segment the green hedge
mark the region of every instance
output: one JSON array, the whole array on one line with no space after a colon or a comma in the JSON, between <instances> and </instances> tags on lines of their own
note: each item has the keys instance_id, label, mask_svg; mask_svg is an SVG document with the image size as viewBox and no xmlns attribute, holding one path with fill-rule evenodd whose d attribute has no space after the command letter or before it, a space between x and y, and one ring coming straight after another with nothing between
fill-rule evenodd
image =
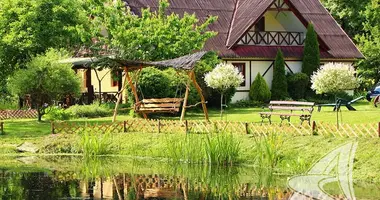
<instances>
[{"instance_id":1,"label":"green hedge","mask_svg":"<svg viewBox=\"0 0 380 200\"><path fill-rule=\"evenodd\" d=\"M309 78L307 74L303 73L297 73L293 74L289 74L287 77L288 87L288 91L291 98L295 100L304 99L306 94L306 91L309 85Z\"/></svg>"},{"instance_id":2,"label":"green hedge","mask_svg":"<svg viewBox=\"0 0 380 200\"><path fill-rule=\"evenodd\" d=\"M249 94L250 99L253 101L263 102L267 102L270 100L271 96L271 92L265 80L261 75L262 74L258 73L254 81L251 86Z\"/></svg>"}]
</instances>

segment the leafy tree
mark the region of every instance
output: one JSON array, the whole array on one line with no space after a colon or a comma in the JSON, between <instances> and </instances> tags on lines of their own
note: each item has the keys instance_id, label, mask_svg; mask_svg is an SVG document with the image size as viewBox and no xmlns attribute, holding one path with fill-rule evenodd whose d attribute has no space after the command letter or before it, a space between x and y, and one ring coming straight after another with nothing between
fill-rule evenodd
<instances>
[{"instance_id":1,"label":"leafy tree","mask_svg":"<svg viewBox=\"0 0 380 200\"><path fill-rule=\"evenodd\" d=\"M244 78L237 68L236 68L231 64L225 63L221 63L216 66L213 70L205 75L205 79L204 79L208 86L214 89L218 90L221 95L221 117L222 119L223 109L223 97L227 90L231 88L235 88L239 86L244 80Z\"/></svg>"},{"instance_id":2,"label":"leafy tree","mask_svg":"<svg viewBox=\"0 0 380 200\"><path fill-rule=\"evenodd\" d=\"M317 71L320 66L320 53L318 39L316 32L315 32L313 24L310 23L308 26L307 31L305 42L303 58L302 67L302 72L306 74L310 77L313 73L315 71Z\"/></svg>"},{"instance_id":3,"label":"leafy tree","mask_svg":"<svg viewBox=\"0 0 380 200\"><path fill-rule=\"evenodd\" d=\"M13 76L10 77L8 81L8 87L13 94L21 96L30 95L33 103L35 104L38 112L38 120L41 121L42 117L46 112L47 105L52 104L53 100L59 100L67 95L77 95L80 91L80 82L79 78L72 69L70 65L63 65L56 62L64 57L62 56L68 55L64 52L61 52L51 49L44 55L39 55L31 59L31 61L26 64L27 68L16 71Z\"/></svg>"},{"instance_id":4,"label":"leafy tree","mask_svg":"<svg viewBox=\"0 0 380 200\"><path fill-rule=\"evenodd\" d=\"M345 64L341 63L327 63L318 70L311 78L312 85L312 89L316 91L317 94L322 94L327 93L336 94L339 92L346 90L355 89L358 85L358 81L355 76L355 72L354 68L350 65Z\"/></svg>"},{"instance_id":5,"label":"leafy tree","mask_svg":"<svg viewBox=\"0 0 380 200\"><path fill-rule=\"evenodd\" d=\"M151 11L149 8L140 10L141 14L137 15L127 8L122 0L105 0L89 8L89 13L93 18L92 24L94 34L97 34L100 43L106 44L118 57L131 60L144 60L153 61L173 58L185 55L197 50L201 50L208 39L216 35L216 33L207 30L208 26L216 20L216 17L209 17L204 23L200 23L196 16L185 13L182 17L177 14L166 15L169 4L168 0L160 0L157 11Z\"/></svg>"},{"instance_id":6,"label":"leafy tree","mask_svg":"<svg viewBox=\"0 0 380 200\"><path fill-rule=\"evenodd\" d=\"M261 102L267 102L269 101L271 97L271 93L269 88L265 80L261 75L259 72L256 77L251 86L249 95L251 100Z\"/></svg>"},{"instance_id":7,"label":"leafy tree","mask_svg":"<svg viewBox=\"0 0 380 200\"><path fill-rule=\"evenodd\" d=\"M88 33L88 17L84 11L82 0L75 1L67 0L33 0L29 1L21 0L0 0L0 80L4 81L1 85L5 85L4 80L16 70L25 67L25 64L35 55L44 53L49 48L65 48L74 49L84 41L90 41L90 36Z\"/></svg>"},{"instance_id":8,"label":"leafy tree","mask_svg":"<svg viewBox=\"0 0 380 200\"><path fill-rule=\"evenodd\" d=\"M272 91L272 99L277 100L281 100L285 99L289 96L288 94L287 87L287 83L285 71L285 63L283 55L280 49L279 49L276 56L274 66L273 73L272 88L271 93Z\"/></svg>"}]
</instances>

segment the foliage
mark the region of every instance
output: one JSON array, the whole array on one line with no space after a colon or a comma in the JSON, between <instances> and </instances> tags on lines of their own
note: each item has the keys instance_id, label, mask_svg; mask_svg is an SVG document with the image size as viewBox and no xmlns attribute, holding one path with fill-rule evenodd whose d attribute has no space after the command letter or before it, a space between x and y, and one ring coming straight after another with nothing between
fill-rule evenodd
<instances>
[{"instance_id":1,"label":"foliage","mask_svg":"<svg viewBox=\"0 0 380 200\"><path fill-rule=\"evenodd\" d=\"M4 80L17 69L24 68L26 63L32 58L39 54L42 54L50 48L69 48L74 49L81 43L90 41L91 37L87 36L89 18L84 11L83 6L83 1L59 0L43 0L35 1L13 0L0 0L0 72L1 70L0 80Z\"/></svg>"},{"instance_id":2,"label":"foliage","mask_svg":"<svg viewBox=\"0 0 380 200\"><path fill-rule=\"evenodd\" d=\"M17 101L15 98L9 95L4 95L0 95L0 110L14 110L18 108ZM0 93L1 94L1 91Z\"/></svg>"},{"instance_id":3,"label":"foliage","mask_svg":"<svg viewBox=\"0 0 380 200\"><path fill-rule=\"evenodd\" d=\"M305 98L306 91L309 85L309 77L307 74L303 73L296 73L294 74L290 74L287 76L288 90L290 97L297 100L304 98Z\"/></svg>"},{"instance_id":4,"label":"foliage","mask_svg":"<svg viewBox=\"0 0 380 200\"><path fill-rule=\"evenodd\" d=\"M76 105L72 106L65 110L69 113L73 116L77 118L93 118L110 116L111 115L111 111L107 108L98 104L94 103L95 104L87 105Z\"/></svg>"},{"instance_id":5,"label":"foliage","mask_svg":"<svg viewBox=\"0 0 380 200\"><path fill-rule=\"evenodd\" d=\"M348 34L359 44L359 48L366 58L359 61L357 69L362 82L361 87L365 89L370 89L375 84L380 81L380 58L379 54L380 50L380 30L379 26L380 20L380 8L379 10L380 0L374 0L352 1L348 0L323 0L323 1L334 17Z\"/></svg>"},{"instance_id":6,"label":"foliage","mask_svg":"<svg viewBox=\"0 0 380 200\"><path fill-rule=\"evenodd\" d=\"M239 160L239 153L241 149L239 140L231 134L222 132L208 135L204 138L198 135L186 135L186 137L179 139L168 139L166 144L167 154L166 154L172 162L179 162L204 164L215 165L229 165L236 164Z\"/></svg>"},{"instance_id":7,"label":"foliage","mask_svg":"<svg viewBox=\"0 0 380 200\"><path fill-rule=\"evenodd\" d=\"M227 89L231 88L235 88L239 86L244 80L244 78L237 68L236 68L231 64L225 63L221 63L216 66L213 70L205 75L205 79L204 79L208 86L219 91L220 93L224 93Z\"/></svg>"},{"instance_id":8,"label":"foliage","mask_svg":"<svg viewBox=\"0 0 380 200\"><path fill-rule=\"evenodd\" d=\"M336 93L345 90L354 89L358 86L358 82L355 76L355 71L353 67L349 65L341 63L328 63L323 66L316 72L315 72L311 78L312 85L312 89L316 91L317 94L330 93Z\"/></svg>"},{"instance_id":9,"label":"foliage","mask_svg":"<svg viewBox=\"0 0 380 200\"><path fill-rule=\"evenodd\" d=\"M80 90L80 83L79 78L72 69L70 65L60 64L56 61L61 59L67 55L66 52L50 49L46 54L33 57L31 61L27 65L27 69L18 70L8 81L8 87L13 94L20 96L31 95L32 102L35 104L38 112L38 120L40 121L42 116L45 114L46 105L52 104L52 100L58 100L68 95L77 95Z\"/></svg>"},{"instance_id":10,"label":"foliage","mask_svg":"<svg viewBox=\"0 0 380 200\"><path fill-rule=\"evenodd\" d=\"M92 3L88 10L88 14L93 16L92 25L93 32L96 33L101 43L105 43L116 53L118 57L131 60L147 60L151 61L169 59L185 55L197 50L201 50L208 39L216 35L216 33L206 29L216 20L216 17L209 17L201 24L194 14L185 13L181 16L173 13L167 16L169 4L168 0L160 0L157 11L151 11L149 8L143 9L136 14L126 7L123 1L119 0L115 1L111 0L103 1L91 1ZM107 34L99 34L102 32L107 32Z\"/></svg>"},{"instance_id":11,"label":"foliage","mask_svg":"<svg viewBox=\"0 0 380 200\"><path fill-rule=\"evenodd\" d=\"M287 98L288 97L287 84L285 72L285 63L283 55L280 49L279 49L276 56L274 65L273 74L272 87L271 91L273 100L282 100Z\"/></svg>"},{"instance_id":12,"label":"foliage","mask_svg":"<svg viewBox=\"0 0 380 200\"><path fill-rule=\"evenodd\" d=\"M284 142L284 140L282 136L278 134L272 133L265 137L255 138L254 139L255 143L253 151L254 151L254 155L256 155L255 160L255 164L260 167L269 168L276 168L280 161L281 161L282 157L281 149Z\"/></svg>"},{"instance_id":13,"label":"foliage","mask_svg":"<svg viewBox=\"0 0 380 200\"><path fill-rule=\"evenodd\" d=\"M267 102L270 100L271 96L271 92L265 80L261 75L259 72L256 77L251 86L249 94L250 99L257 102Z\"/></svg>"},{"instance_id":14,"label":"foliage","mask_svg":"<svg viewBox=\"0 0 380 200\"><path fill-rule=\"evenodd\" d=\"M96 132L95 133L88 129L87 129L80 133L79 134L79 138L80 136L78 147L80 153L83 153L84 156L93 156L110 154L111 152L111 147L112 141L111 134L108 132L104 133L100 133Z\"/></svg>"},{"instance_id":15,"label":"foliage","mask_svg":"<svg viewBox=\"0 0 380 200\"><path fill-rule=\"evenodd\" d=\"M170 85L171 85L171 81L169 77L166 73L158 69L153 67L148 67L150 68L145 68L143 69L139 78L138 84L138 88L144 97L145 98L161 98L168 97L175 94L171 94L171 90Z\"/></svg>"},{"instance_id":16,"label":"foliage","mask_svg":"<svg viewBox=\"0 0 380 200\"><path fill-rule=\"evenodd\" d=\"M244 100L240 100L230 105L230 107L235 108L247 108L258 107L262 107L266 105L266 104L260 101Z\"/></svg>"},{"instance_id":17,"label":"foliage","mask_svg":"<svg viewBox=\"0 0 380 200\"><path fill-rule=\"evenodd\" d=\"M302 72L309 76L309 77L314 73L312 72L317 71L320 66L320 53L318 39L317 33L315 32L313 24L309 23L307 30L306 38L305 41L303 57L302 66Z\"/></svg>"},{"instance_id":18,"label":"foliage","mask_svg":"<svg viewBox=\"0 0 380 200\"><path fill-rule=\"evenodd\" d=\"M48 108L49 112L46 114L45 118L52 121L57 120L68 120L74 117L72 113L65 110L65 109L58 107L52 107Z\"/></svg>"}]
</instances>

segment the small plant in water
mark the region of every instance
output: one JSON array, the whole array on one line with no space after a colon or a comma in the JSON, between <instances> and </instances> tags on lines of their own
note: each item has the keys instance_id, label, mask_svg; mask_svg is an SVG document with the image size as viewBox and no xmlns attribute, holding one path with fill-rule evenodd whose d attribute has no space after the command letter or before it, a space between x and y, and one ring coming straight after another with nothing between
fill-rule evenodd
<instances>
[{"instance_id":1,"label":"small plant in water","mask_svg":"<svg viewBox=\"0 0 380 200\"><path fill-rule=\"evenodd\" d=\"M233 135L228 133L222 132L223 133L212 134L207 136L205 144L205 150L207 157L206 156L208 164L227 165L231 165L234 163L238 162L238 159L240 151L240 143Z\"/></svg>"},{"instance_id":2,"label":"small plant in water","mask_svg":"<svg viewBox=\"0 0 380 200\"><path fill-rule=\"evenodd\" d=\"M282 158L281 149L281 147L284 142L284 140L282 136L278 134L273 133L269 134L269 135L261 137L255 137L254 142L255 140L254 150L255 156L256 154L255 160L256 164L260 167L267 168L275 168Z\"/></svg>"},{"instance_id":3,"label":"small plant in water","mask_svg":"<svg viewBox=\"0 0 380 200\"><path fill-rule=\"evenodd\" d=\"M95 132L91 132L91 130L89 129L85 129L85 130L79 133L80 140L79 141L79 150L86 156L106 155L111 153L111 148L112 140L111 135L108 131L104 133Z\"/></svg>"}]
</instances>

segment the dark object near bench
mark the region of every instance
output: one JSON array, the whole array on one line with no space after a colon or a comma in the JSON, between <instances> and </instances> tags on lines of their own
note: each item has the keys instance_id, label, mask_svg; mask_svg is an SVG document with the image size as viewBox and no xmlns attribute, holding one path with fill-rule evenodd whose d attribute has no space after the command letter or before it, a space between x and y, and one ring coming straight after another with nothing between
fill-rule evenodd
<instances>
[{"instance_id":1,"label":"dark object near bench","mask_svg":"<svg viewBox=\"0 0 380 200\"><path fill-rule=\"evenodd\" d=\"M135 109L137 112L149 114L147 113L176 113L180 111L180 107L183 100L182 98L164 98L160 99L145 99L135 104L136 108Z\"/></svg>"},{"instance_id":2,"label":"dark object near bench","mask_svg":"<svg viewBox=\"0 0 380 200\"><path fill-rule=\"evenodd\" d=\"M318 112L320 112L323 106L329 106L334 107L333 111L339 111L341 106L346 106L347 109L351 111L356 111L356 109L351 105L353 104L360 100L364 99L366 97L362 96L350 101L340 98L337 99L336 103L326 104L321 104L317 105L318 107Z\"/></svg>"},{"instance_id":3,"label":"dark object near bench","mask_svg":"<svg viewBox=\"0 0 380 200\"><path fill-rule=\"evenodd\" d=\"M269 108L270 112L261 112L259 113L262 119L261 124L263 123L264 119L268 119L271 125L271 117L272 115L276 115L280 116L281 120L281 125L283 120L288 120L289 124L290 123L290 119L292 116L296 116L300 118L301 122L301 125L304 121L308 121L309 125L310 123L311 117L313 110L314 112L314 107L315 103L313 102L307 102L287 101L271 101L268 108ZM293 113L293 111L300 111L303 113ZM273 112L275 111L284 111L280 112ZM289 112L284 112L285 111L287 111Z\"/></svg>"}]
</instances>

